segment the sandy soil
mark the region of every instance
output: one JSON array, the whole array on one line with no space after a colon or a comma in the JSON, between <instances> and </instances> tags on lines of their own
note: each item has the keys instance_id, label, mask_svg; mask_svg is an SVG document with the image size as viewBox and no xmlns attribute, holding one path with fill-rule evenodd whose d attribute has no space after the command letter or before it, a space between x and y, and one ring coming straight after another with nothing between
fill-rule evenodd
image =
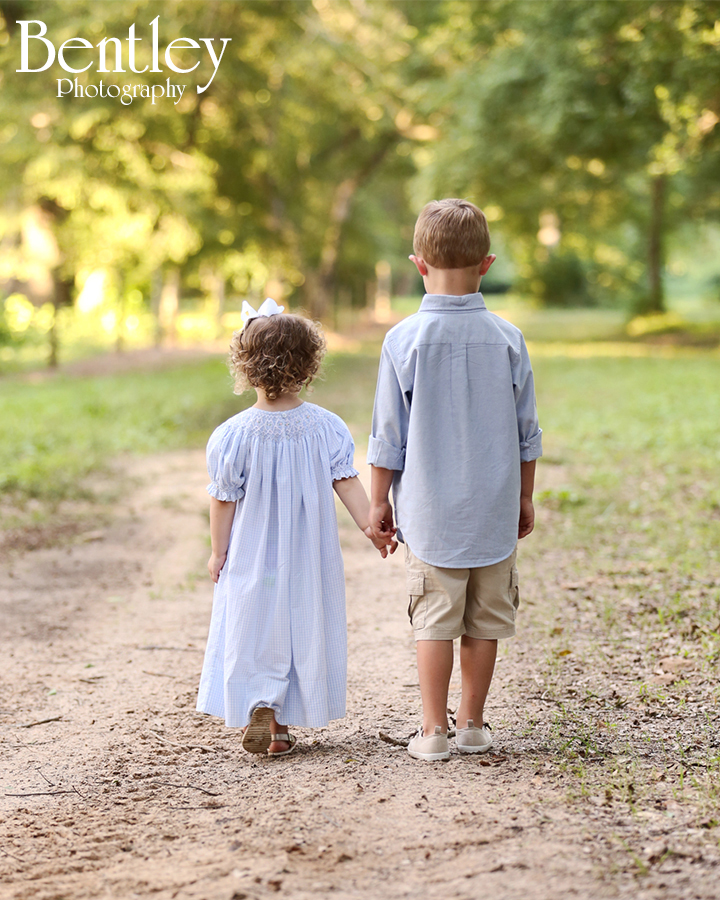
<instances>
[{"instance_id":1,"label":"sandy soil","mask_svg":"<svg viewBox=\"0 0 720 900\"><path fill-rule=\"evenodd\" d=\"M496 749L484 758L452 756L448 763L420 763L379 737L379 731L401 739L418 727L419 703L413 643L405 615L402 554L384 563L344 515L340 515L347 574L350 660L348 716L324 730L297 732L302 745L291 758L271 760L245 755L236 732L193 710L211 603L211 585L204 571L208 553L203 453L186 451L129 464L125 498L52 545L28 551L8 548L0 577L2 623L0 897L39 900L140 897L239 900L282 894L295 898L420 896L432 898L694 898L717 898L717 823L702 805L702 790L687 796L673 779L668 753L683 735L681 774L692 766L694 723L709 717L707 702L672 715L637 703L632 674L620 650L608 653L605 671L584 667L578 649L558 652L550 685L546 645L556 610L549 599L564 590L578 640L601 629L584 600L587 585L562 582L583 560L522 547L523 611L518 639L504 643L488 712L496 737ZM595 707L581 703L578 685L593 686ZM605 728L597 743L587 735Z\"/></svg>"}]
</instances>

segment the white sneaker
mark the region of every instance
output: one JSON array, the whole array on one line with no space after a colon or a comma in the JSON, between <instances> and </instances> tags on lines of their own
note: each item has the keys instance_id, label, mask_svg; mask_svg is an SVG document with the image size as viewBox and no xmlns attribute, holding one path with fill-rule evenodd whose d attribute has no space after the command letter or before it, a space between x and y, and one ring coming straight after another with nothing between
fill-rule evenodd
<instances>
[{"instance_id":1,"label":"white sneaker","mask_svg":"<svg viewBox=\"0 0 720 900\"><path fill-rule=\"evenodd\" d=\"M480 728L474 727L473 720L467 720L467 727L460 729L458 728L456 732L456 740L457 748L460 753L483 753L488 751L492 747L493 739L487 724Z\"/></svg>"},{"instance_id":2,"label":"white sneaker","mask_svg":"<svg viewBox=\"0 0 720 900\"><path fill-rule=\"evenodd\" d=\"M421 728L416 735L411 738L408 745L408 753L413 758L431 761L445 760L449 759L450 755L447 734L442 732L440 726L435 726L434 734L425 737Z\"/></svg>"}]
</instances>

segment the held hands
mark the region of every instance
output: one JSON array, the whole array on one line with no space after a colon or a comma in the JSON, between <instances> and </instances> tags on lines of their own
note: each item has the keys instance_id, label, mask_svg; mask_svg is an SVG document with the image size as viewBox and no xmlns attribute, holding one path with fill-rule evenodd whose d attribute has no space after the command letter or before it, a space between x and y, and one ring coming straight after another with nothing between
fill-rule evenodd
<instances>
[{"instance_id":1,"label":"held hands","mask_svg":"<svg viewBox=\"0 0 720 900\"><path fill-rule=\"evenodd\" d=\"M214 583L218 583L220 573L225 564L227 557L227 553L219 555L212 553L208 562L208 570L211 578Z\"/></svg>"},{"instance_id":2,"label":"held hands","mask_svg":"<svg viewBox=\"0 0 720 900\"><path fill-rule=\"evenodd\" d=\"M393 513L391 503L387 500L377 505L371 505L370 510L368 528L363 531L384 558L388 555L387 547L392 555L397 548L397 543L395 536L397 529L393 524Z\"/></svg>"},{"instance_id":3,"label":"held hands","mask_svg":"<svg viewBox=\"0 0 720 900\"><path fill-rule=\"evenodd\" d=\"M388 553L393 554L397 548L398 543L393 536L396 530L394 527L391 531L386 532L386 536L381 538L375 538L369 525L363 532L371 541L375 547L380 553L383 559L387 557Z\"/></svg>"}]
</instances>

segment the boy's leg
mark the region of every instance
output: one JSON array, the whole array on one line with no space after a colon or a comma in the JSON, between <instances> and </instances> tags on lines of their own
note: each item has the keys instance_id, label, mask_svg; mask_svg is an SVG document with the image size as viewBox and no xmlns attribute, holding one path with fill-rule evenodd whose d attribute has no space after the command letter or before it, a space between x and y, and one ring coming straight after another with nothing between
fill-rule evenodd
<instances>
[{"instance_id":1,"label":"boy's leg","mask_svg":"<svg viewBox=\"0 0 720 900\"><path fill-rule=\"evenodd\" d=\"M484 725L483 717L484 705L493 676L497 650L497 640L481 640L464 635L461 639L460 656L462 683L461 701L456 718L458 729L467 727L467 719L473 720L475 727L480 728Z\"/></svg>"},{"instance_id":2,"label":"boy's leg","mask_svg":"<svg viewBox=\"0 0 720 900\"><path fill-rule=\"evenodd\" d=\"M483 710L493 675L497 652L497 638L511 638L515 633L515 615L519 602L518 580L516 563L516 550L507 559L489 566L471 569L468 584L467 602L464 621L465 633L462 638L460 652L462 679L462 694L457 716L457 729L466 728L468 719L472 719L475 727L483 727Z\"/></svg>"},{"instance_id":3,"label":"boy's leg","mask_svg":"<svg viewBox=\"0 0 720 900\"><path fill-rule=\"evenodd\" d=\"M447 711L448 692L453 663L453 640L419 640L416 642L418 671L423 710L423 735L433 735L435 726L439 726L444 734L448 732Z\"/></svg>"}]
</instances>

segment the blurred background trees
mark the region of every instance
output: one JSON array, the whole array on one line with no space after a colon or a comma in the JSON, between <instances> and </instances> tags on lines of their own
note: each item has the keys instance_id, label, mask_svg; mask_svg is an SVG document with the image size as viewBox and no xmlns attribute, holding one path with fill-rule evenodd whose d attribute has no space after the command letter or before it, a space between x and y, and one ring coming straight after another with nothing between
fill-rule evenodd
<instances>
[{"instance_id":1,"label":"blurred background trees","mask_svg":"<svg viewBox=\"0 0 720 900\"><path fill-rule=\"evenodd\" d=\"M662 312L666 307L665 279L672 251L678 272L698 270L707 283L718 275L716 222L720 213L720 3L696 0L583 2L579 0L372 0L266 0L161 2L66 0L59 2L0 2L0 163L4 176L0 185L0 344L49 334L50 362L57 360L57 322L80 313L87 328L110 332L119 350L128 342L178 339L178 309L194 297L199 337L214 338L241 298L273 295L332 323L339 310L366 305L380 262L389 264L395 294L422 290L406 262L415 214L429 198L466 195L484 208L505 266L497 269L502 285L543 305L619 305L631 312ZM160 47L178 36L233 38L207 91L194 91L213 74L206 59L193 75L85 72L78 84L107 83L188 84L181 101L57 97L58 66L36 74L19 74L18 19L43 20L56 46L72 37L125 37L132 22L146 45L154 16L160 15Z\"/></svg>"}]
</instances>

